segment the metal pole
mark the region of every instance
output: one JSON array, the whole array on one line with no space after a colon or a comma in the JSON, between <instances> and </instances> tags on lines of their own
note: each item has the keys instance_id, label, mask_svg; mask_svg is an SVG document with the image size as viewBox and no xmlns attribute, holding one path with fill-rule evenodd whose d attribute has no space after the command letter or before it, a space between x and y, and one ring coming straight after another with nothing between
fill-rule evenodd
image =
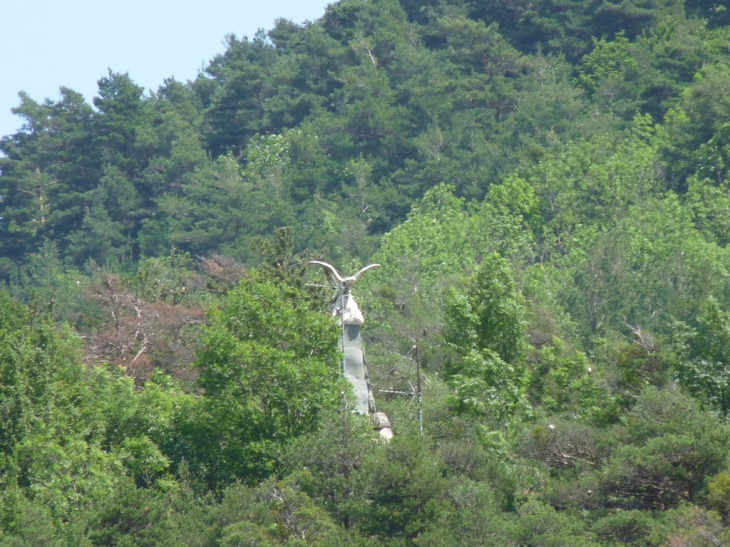
<instances>
[{"instance_id":1,"label":"metal pole","mask_svg":"<svg viewBox=\"0 0 730 547\"><path fill-rule=\"evenodd\" d=\"M423 434L423 425L422 406L421 389L420 366L420 350L418 345L416 345L416 355L417 377L417 392L418 412L419 432L422 437Z\"/></svg>"},{"instance_id":2,"label":"metal pole","mask_svg":"<svg viewBox=\"0 0 730 547\"><path fill-rule=\"evenodd\" d=\"M346 330L344 320L345 307L344 300L344 286L342 283L340 286L340 293L341 307L340 312L342 329L341 350L342 348L343 361L342 363L343 377L346 373L346 365L345 342Z\"/></svg>"}]
</instances>

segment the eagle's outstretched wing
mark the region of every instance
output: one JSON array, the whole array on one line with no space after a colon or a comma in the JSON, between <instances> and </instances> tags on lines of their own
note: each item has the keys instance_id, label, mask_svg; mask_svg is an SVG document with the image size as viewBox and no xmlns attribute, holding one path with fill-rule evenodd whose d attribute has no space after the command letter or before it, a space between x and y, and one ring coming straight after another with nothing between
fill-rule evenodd
<instances>
[{"instance_id":1,"label":"eagle's outstretched wing","mask_svg":"<svg viewBox=\"0 0 730 547\"><path fill-rule=\"evenodd\" d=\"M316 260L312 260L308 263L313 264L317 264L322 266L334 279L338 284L338 285L342 285L343 279L337 271L331 264L324 262Z\"/></svg>"},{"instance_id":2,"label":"eagle's outstretched wing","mask_svg":"<svg viewBox=\"0 0 730 547\"><path fill-rule=\"evenodd\" d=\"M380 267L380 264L371 264L367 266L366 266L360 270L353 276L355 282L357 282L364 273L369 270L378 267Z\"/></svg>"}]
</instances>

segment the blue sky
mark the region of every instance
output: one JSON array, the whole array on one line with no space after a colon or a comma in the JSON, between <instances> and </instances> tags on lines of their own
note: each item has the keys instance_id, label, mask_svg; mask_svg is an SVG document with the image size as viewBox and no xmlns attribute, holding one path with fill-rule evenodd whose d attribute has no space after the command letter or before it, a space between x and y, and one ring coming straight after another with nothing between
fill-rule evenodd
<instances>
[{"instance_id":1,"label":"blue sky","mask_svg":"<svg viewBox=\"0 0 730 547\"><path fill-rule=\"evenodd\" d=\"M259 28L270 29L277 18L286 18L298 23L319 19L333 0L113 0L24 0L2 2L2 27L0 37L0 136L15 133L22 124L22 119L9 111L19 104L18 91L26 91L34 100L57 99L62 85L82 93L90 103L96 92L96 82L110 70L127 73L138 84L155 91L168 76L183 81L194 79L202 67L217 54L224 50L223 39L228 34L252 37Z\"/></svg>"}]
</instances>

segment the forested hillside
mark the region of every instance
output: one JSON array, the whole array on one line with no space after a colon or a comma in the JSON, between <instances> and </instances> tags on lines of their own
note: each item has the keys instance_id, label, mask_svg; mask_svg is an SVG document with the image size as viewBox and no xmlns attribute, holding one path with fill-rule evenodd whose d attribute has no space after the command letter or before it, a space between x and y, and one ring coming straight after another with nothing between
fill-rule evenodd
<instances>
[{"instance_id":1,"label":"forested hillside","mask_svg":"<svg viewBox=\"0 0 730 547\"><path fill-rule=\"evenodd\" d=\"M20 93L21 129L0 141L0 546L323 546L702 547L730 545L730 9L721 1L677 0L340 0L318 21L300 26L283 19L251 39L228 36L225 49L193 82L166 81L156 92L145 92L129 74L103 74L92 105L70 88L43 102ZM340 370L339 327L326 313L333 294L309 259L325 259L347 274L370 262L381 263L353 289L365 314L365 349L377 406L391 417L395 438L381 443L368 418L357 415ZM416 357L422 369L423 433L419 433L417 398L392 395L416 386Z\"/></svg>"}]
</instances>

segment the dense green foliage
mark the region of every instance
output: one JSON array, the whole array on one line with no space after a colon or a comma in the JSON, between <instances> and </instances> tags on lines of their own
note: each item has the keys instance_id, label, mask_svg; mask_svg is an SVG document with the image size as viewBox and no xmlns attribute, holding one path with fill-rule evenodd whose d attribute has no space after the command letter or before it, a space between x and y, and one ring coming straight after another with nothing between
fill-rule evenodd
<instances>
[{"instance_id":1,"label":"dense green foliage","mask_svg":"<svg viewBox=\"0 0 730 547\"><path fill-rule=\"evenodd\" d=\"M127 73L102 76L92 106L70 88L42 102L20 93L21 129L0 139L0 546L428 546L705 546L730 544L730 183L730 11L722 3L691 0L561 1L339 0L318 21L300 26L285 20L250 39L228 36L225 50L192 82L170 81L148 94ZM340 372L339 330L327 313L331 296L319 271L306 266L311 258L326 259L348 274L367 262L381 263L353 289L365 314L365 350L377 404L390 416L396 436L380 443L368 419L358 416ZM416 385L415 358L423 370L422 434L415 401L391 396Z\"/></svg>"}]
</instances>

